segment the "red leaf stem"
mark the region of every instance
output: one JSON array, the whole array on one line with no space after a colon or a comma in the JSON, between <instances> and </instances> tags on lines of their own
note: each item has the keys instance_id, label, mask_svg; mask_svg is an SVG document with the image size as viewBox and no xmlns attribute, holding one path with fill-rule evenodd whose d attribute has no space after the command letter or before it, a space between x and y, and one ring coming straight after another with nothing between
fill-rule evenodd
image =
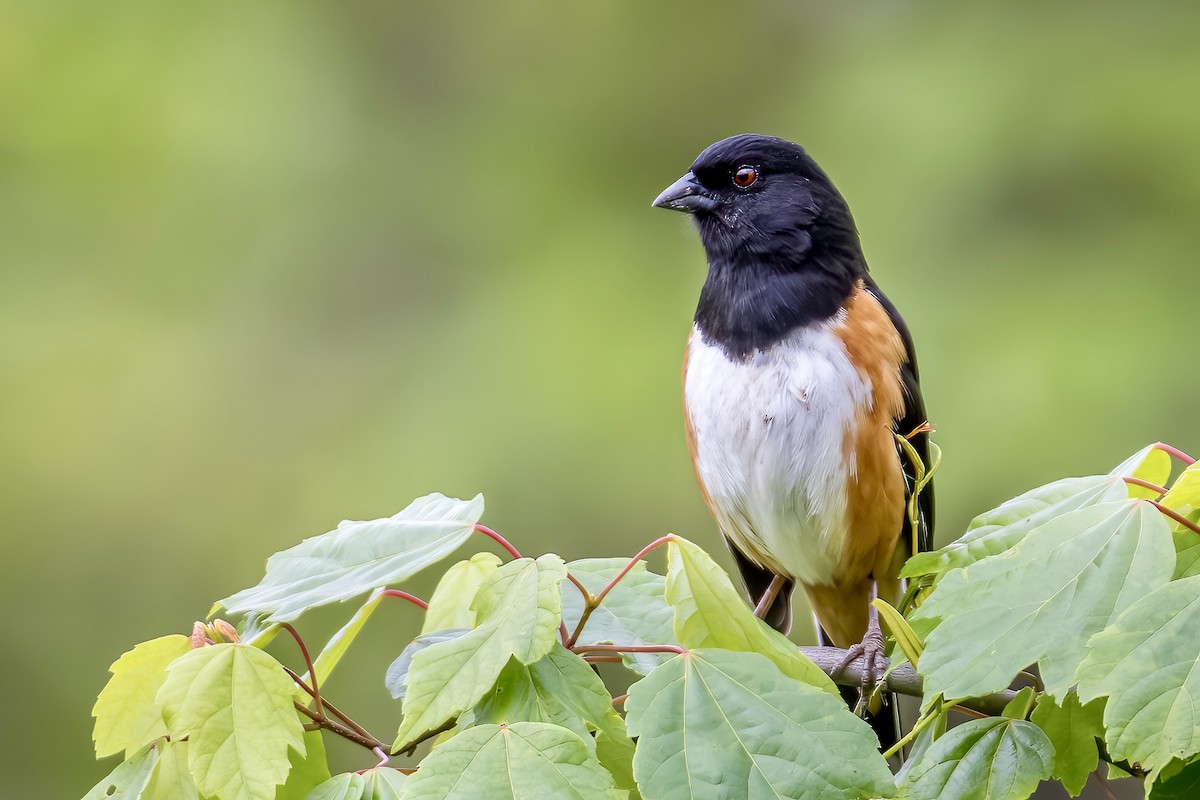
<instances>
[{"instance_id":1,"label":"red leaf stem","mask_svg":"<svg viewBox=\"0 0 1200 800\"><path fill-rule=\"evenodd\" d=\"M522 558L521 553L505 538L493 530L481 524L475 524L474 531L484 535L494 540L510 554L514 559L518 559Z\"/></svg>"}]
</instances>

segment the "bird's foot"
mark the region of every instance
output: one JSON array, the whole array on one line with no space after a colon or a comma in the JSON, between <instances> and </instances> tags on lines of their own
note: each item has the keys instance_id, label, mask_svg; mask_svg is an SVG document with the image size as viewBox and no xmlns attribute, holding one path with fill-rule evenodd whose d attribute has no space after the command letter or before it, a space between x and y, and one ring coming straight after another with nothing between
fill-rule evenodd
<instances>
[{"instance_id":1,"label":"bird's foot","mask_svg":"<svg viewBox=\"0 0 1200 800\"><path fill-rule=\"evenodd\" d=\"M837 669L837 674L841 674L852 664L862 658L861 689L864 700L871 697L876 689L886 690L886 677L890 664L885 652L885 640L880 628L876 622L870 625L861 642L850 647L845 657Z\"/></svg>"}]
</instances>

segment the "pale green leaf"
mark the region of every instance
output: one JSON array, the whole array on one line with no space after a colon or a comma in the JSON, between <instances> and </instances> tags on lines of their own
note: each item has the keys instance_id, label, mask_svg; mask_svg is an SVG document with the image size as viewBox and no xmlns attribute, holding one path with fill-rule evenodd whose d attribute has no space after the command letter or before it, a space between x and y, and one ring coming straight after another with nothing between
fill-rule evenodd
<instances>
[{"instance_id":1,"label":"pale green leaf","mask_svg":"<svg viewBox=\"0 0 1200 800\"><path fill-rule=\"evenodd\" d=\"M684 648L718 648L737 651L761 653L772 661L785 675L840 697L837 687L822 670L800 652L792 642L757 618L727 575L706 552L686 539L677 538L668 545L668 573L666 577L666 598L674 610L675 637Z\"/></svg>"},{"instance_id":2,"label":"pale green leaf","mask_svg":"<svg viewBox=\"0 0 1200 800\"><path fill-rule=\"evenodd\" d=\"M573 731L591 746L593 742L590 735L592 730L605 730L614 736L624 735L624 726L614 727L612 723L614 715L611 696L598 674L581 658L556 642L547 655L532 665L525 665L513 658L505 667L495 685L475 708L475 723L548 722Z\"/></svg>"},{"instance_id":3,"label":"pale green leaf","mask_svg":"<svg viewBox=\"0 0 1200 800\"><path fill-rule=\"evenodd\" d=\"M510 658L515 657L523 664L531 664L547 654L555 642L561 619L561 599L559 584L565 579L566 568L561 559L553 555L545 555L535 560L524 558L505 564L488 577L477 595L475 603L479 626L462 637L426 647L415 654L408 675L403 705L404 714L393 750L403 750L424 734L438 729L477 703L492 687Z\"/></svg>"},{"instance_id":4,"label":"pale green leaf","mask_svg":"<svg viewBox=\"0 0 1200 800\"><path fill-rule=\"evenodd\" d=\"M1188 763L1174 761L1160 772L1149 787L1146 800L1195 800L1200 797L1200 761L1192 761Z\"/></svg>"},{"instance_id":5,"label":"pale green leaf","mask_svg":"<svg viewBox=\"0 0 1200 800\"><path fill-rule=\"evenodd\" d=\"M160 754L156 747L145 746L119 765L107 776L98 783L84 796L82 800L139 800L151 776Z\"/></svg>"},{"instance_id":6,"label":"pale green leaf","mask_svg":"<svg viewBox=\"0 0 1200 800\"><path fill-rule=\"evenodd\" d=\"M348 622L331 637L314 661L313 666L316 674L318 686L323 686L375 610L384 599L383 595L377 593L360 607Z\"/></svg>"},{"instance_id":7,"label":"pale green leaf","mask_svg":"<svg viewBox=\"0 0 1200 800\"><path fill-rule=\"evenodd\" d=\"M342 773L331 777L317 786L306 796L303 800L361 800L364 794L366 781L362 776L356 773Z\"/></svg>"},{"instance_id":8,"label":"pale green leaf","mask_svg":"<svg viewBox=\"0 0 1200 800\"><path fill-rule=\"evenodd\" d=\"M185 739L178 741L164 741L156 745L160 752L159 759L139 800L200 800L188 763L188 743Z\"/></svg>"},{"instance_id":9,"label":"pale green leaf","mask_svg":"<svg viewBox=\"0 0 1200 800\"><path fill-rule=\"evenodd\" d=\"M1029 532L1053 518L1072 510L1128 498L1128 487L1120 477L1107 475L1063 479L1031 490L975 518L961 538L939 550L917 554L908 560L901 573L901 577L916 577L928 574L941 575L952 569L965 567L981 559L1005 552L1022 540Z\"/></svg>"},{"instance_id":10,"label":"pale green leaf","mask_svg":"<svg viewBox=\"0 0 1200 800\"><path fill-rule=\"evenodd\" d=\"M1038 702L1031 719L1046 735L1052 743L1055 753L1052 777L1060 780L1072 797L1079 796L1089 775L1097 768L1099 755L1095 738L1104 736L1102 720L1104 702L1095 700L1085 705L1081 703L1076 692L1068 692L1060 704L1050 695L1043 695Z\"/></svg>"},{"instance_id":11,"label":"pale green leaf","mask_svg":"<svg viewBox=\"0 0 1200 800\"><path fill-rule=\"evenodd\" d=\"M334 530L269 557L265 577L254 587L238 592L218 603L230 612L266 612L270 621L292 621L309 608L352 598L378 587L398 583L450 554L468 539L483 512L482 494L467 502L435 494L418 499L393 517L367 521L344 521Z\"/></svg>"},{"instance_id":12,"label":"pale green leaf","mask_svg":"<svg viewBox=\"0 0 1200 800\"><path fill-rule=\"evenodd\" d=\"M289 749L291 768L284 784L277 786L275 800L304 800L311 791L330 777L323 737L321 730L304 731L305 754Z\"/></svg>"},{"instance_id":13,"label":"pale green leaf","mask_svg":"<svg viewBox=\"0 0 1200 800\"><path fill-rule=\"evenodd\" d=\"M468 629L451 629L428 632L419 635L403 649L400 655L389 666L385 674L384 684L394 699L403 699L406 692L408 676L414 656L422 650L432 645L460 638L471 631Z\"/></svg>"},{"instance_id":14,"label":"pale green leaf","mask_svg":"<svg viewBox=\"0 0 1200 800\"><path fill-rule=\"evenodd\" d=\"M508 563L491 574L477 593L474 605L479 626L494 624L512 627L529 632L521 647L512 654L523 663L530 664L544 656L557 638L562 617L560 584L565 580L567 571L564 563L557 555L546 554L535 560L523 559Z\"/></svg>"},{"instance_id":15,"label":"pale green leaf","mask_svg":"<svg viewBox=\"0 0 1200 800\"><path fill-rule=\"evenodd\" d=\"M638 738L633 768L644 796L656 800L823 798L827 800L891 797L894 791L890 770L877 749L878 741L868 725L849 711L841 699L813 686L787 677L763 654L699 649L673 658L631 687L626 705L629 733Z\"/></svg>"},{"instance_id":16,"label":"pale green leaf","mask_svg":"<svg viewBox=\"0 0 1200 800\"><path fill-rule=\"evenodd\" d=\"M167 734L161 708L155 700L157 693L167 676L167 665L190 650L188 637L181 635L168 635L139 644L122 655L109 669L113 676L100 693L91 713L96 719L93 734L98 759L123 750L128 757L152 741Z\"/></svg>"},{"instance_id":17,"label":"pale green leaf","mask_svg":"<svg viewBox=\"0 0 1200 800\"><path fill-rule=\"evenodd\" d=\"M362 773L365 783L363 800L400 800L405 785L407 781L407 776L396 769L384 766L371 769Z\"/></svg>"},{"instance_id":18,"label":"pale green leaf","mask_svg":"<svg viewBox=\"0 0 1200 800\"><path fill-rule=\"evenodd\" d=\"M1200 628L1200 576L1193 576L1149 591L1106 629L1091 638L1088 655L1079 672L1079 696L1085 701L1107 695L1104 717L1108 750L1116 760L1126 760L1151 770L1166 766L1173 758L1189 759L1200 751L1200 640L1196 633Z\"/></svg>"},{"instance_id":19,"label":"pale green leaf","mask_svg":"<svg viewBox=\"0 0 1200 800\"><path fill-rule=\"evenodd\" d=\"M1145 501L1127 500L1082 508L1057 517L1038 527L1004 556L987 559L946 574L913 616L914 622L939 621L927 637L921 664L927 698L942 695L949 699L981 696L1005 689L1020 670L1039 662L1046 691L1059 698L1075 683L1075 673L1084 656L1088 639L1147 591L1169 580L1175 556L1169 530L1160 513Z\"/></svg>"},{"instance_id":20,"label":"pale green leaf","mask_svg":"<svg viewBox=\"0 0 1200 800\"><path fill-rule=\"evenodd\" d=\"M170 664L168 677L157 696L172 738L189 737L189 765L200 793L221 800L272 800L276 786L284 781L291 767L288 747L304 754L303 728L293 707L294 684L274 658L252 646L225 643L194 649Z\"/></svg>"},{"instance_id":21,"label":"pale green leaf","mask_svg":"<svg viewBox=\"0 0 1200 800\"><path fill-rule=\"evenodd\" d=\"M664 599L665 585L663 576L648 571L646 563L640 561L605 597L603 602L594 610L577 640L577 644L602 644L607 643L633 645L674 643L673 612ZM574 561L568 564L569 571L595 597L629 562L624 558L594 558ZM572 584L564 583L562 587L563 601L563 615L568 631L574 632L584 607L581 593ZM670 656L657 653L634 653L621 656L628 667L644 675Z\"/></svg>"},{"instance_id":22,"label":"pale green leaf","mask_svg":"<svg viewBox=\"0 0 1200 800\"><path fill-rule=\"evenodd\" d=\"M476 613L472 606L478 591L485 581L502 563L499 557L492 553L482 552L467 560L460 561L445 572L429 601L429 605L421 633L450 629L468 629L476 626Z\"/></svg>"},{"instance_id":23,"label":"pale green leaf","mask_svg":"<svg viewBox=\"0 0 1200 800\"><path fill-rule=\"evenodd\" d=\"M481 797L490 800L543 800L547 798L598 800L624 798L616 788L611 775L601 767L580 737L563 728L545 723L519 722L508 725L480 725L466 730L433 751L409 779L404 792L405 800L474 800Z\"/></svg>"},{"instance_id":24,"label":"pale green leaf","mask_svg":"<svg viewBox=\"0 0 1200 800\"><path fill-rule=\"evenodd\" d=\"M1137 452L1112 470L1111 475L1119 477L1134 477L1161 486L1168 480L1172 469L1172 458L1164 451L1152 444ZM1130 497L1156 497L1154 493L1144 494L1148 491L1140 487L1130 487Z\"/></svg>"},{"instance_id":25,"label":"pale green leaf","mask_svg":"<svg viewBox=\"0 0 1200 800\"><path fill-rule=\"evenodd\" d=\"M1053 744L1037 726L1029 722L998 717L973 720L953 728L931 745L917 764L910 769L900 787L900 800L938 800L942 798L957 800L1026 800L1042 781L1050 777L1054 755Z\"/></svg>"}]
</instances>

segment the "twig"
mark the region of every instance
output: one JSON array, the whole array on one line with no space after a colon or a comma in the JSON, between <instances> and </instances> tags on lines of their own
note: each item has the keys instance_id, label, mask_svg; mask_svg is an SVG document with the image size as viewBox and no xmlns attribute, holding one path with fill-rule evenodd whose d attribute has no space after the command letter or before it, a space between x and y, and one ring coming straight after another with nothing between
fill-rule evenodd
<instances>
[{"instance_id":1,"label":"twig","mask_svg":"<svg viewBox=\"0 0 1200 800\"><path fill-rule=\"evenodd\" d=\"M391 597L405 600L417 606L423 610L428 610L428 603L420 598L407 592L394 589L382 589L378 594L379 597Z\"/></svg>"},{"instance_id":2,"label":"twig","mask_svg":"<svg viewBox=\"0 0 1200 800\"><path fill-rule=\"evenodd\" d=\"M1180 450L1172 446L1162 442L1157 442L1153 447L1167 453L1172 456L1188 465L1194 464L1196 460Z\"/></svg>"},{"instance_id":3,"label":"twig","mask_svg":"<svg viewBox=\"0 0 1200 800\"><path fill-rule=\"evenodd\" d=\"M481 524L477 524L473 527L475 532L482 534L491 538L499 544L515 559L521 559L522 555L508 540L493 530Z\"/></svg>"},{"instance_id":4,"label":"twig","mask_svg":"<svg viewBox=\"0 0 1200 800\"><path fill-rule=\"evenodd\" d=\"M280 626L290 634L300 649L307 667L308 673L311 683L311 689L309 693L315 705L315 710L319 717L324 717L324 712L314 665L304 641L293 626L287 622L283 622Z\"/></svg>"},{"instance_id":5,"label":"twig","mask_svg":"<svg viewBox=\"0 0 1200 800\"><path fill-rule=\"evenodd\" d=\"M329 730L372 751L384 745L371 737L362 735L324 716L318 716L315 712L298 702L294 701L294 706L298 712L307 717L320 728Z\"/></svg>"},{"instance_id":6,"label":"twig","mask_svg":"<svg viewBox=\"0 0 1200 800\"><path fill-rule=\"evenodd\" d=\"M567 580L573 584L580 592L584 600L585 607L595 601L590 593L577 578L568 571L567 576Z\"/></svg>"},{"instance_id":7,"label":"twig","mask_svg":"<svg viewBox=\"0 0 1200 800\"><path fill-rule=\"evenodd\" d=\"M1156 501L1150 500L1149 502L1165 515L1169 517L1176 522L1192 531L1193 533L1200 534L1200 526L1185 517L1172 509L1162 505Z\"/></svg>"},{"instance_id":8,"label":"twig","mask_svg":"<svg viewBox=\"0 0 1200 800\"><path fill-rule=\"evenodd\" d=\"M591 652L620 653L664 653L687 654L687 650L681 646L668 644L632 645L604 644L581 645L573 648L575 653L580 654Z\"/></svg>"},{"instance_id":9,"label":"twig","mask_svg":"<svg viewBox=\"0 0 1200 800\"><path fill-rule=\"evenodd\" d=\"M1118 800L1117 796L1112 790L1107 780L1100 773L1099 769L1092 772L1092 776L1096 779L1097 784L1103 793L1111 800Z\"/></svg>"},{"instance_id":10,"label":"twig","mask_svg":"<svg viewBox=\"0 0 1200 800\"><path fill-rule=\"evenodd\" d=\"M426 741L439 735L455 727L458 720L455 718L448 721L437 729L427 732L412 742L413 743L403 750L389 752L392 757L402 753L411 757L415 752L418 746Z\"/></svg>"},{"instance_id":11,"label":"twig","mask_svg":"<svg viewBox=\"0 0 1200 800\"><path fill-rule=\"evenodd\" d=\"M352 730L367 739L377 742L380 741L346 715L326 699L322 700L324 710L331 713ZM292 678L295 683L311 697L314 697L313 691L296 673L284 666L284 671Z\"/></svg>"},{"instance_id":12,"label":"twig","mask_svg":"<svg viewBox=\"0 0 1200 800\"><path fill-rule=\"evenodd\" d=\"M612 579L592 598L585 605L575 629L566 643L568 647L573 647L583 630L593 611L599 606L610 591L648 554L659 547L678 538L673 534L668 534L655 540L643 548L634 556L630 560L620 572Z\"/></svg>"},{"instance_id":13,"label":"twig","mask_svg":"<svg viewBox=\"0 0 1200 800\"><path fill-rule=\"evenodd\" d=\"M1127 484L1139 486L1155 492L1160 496L1167 492L1166 488L1158 485L1146 480L1129 476L1127 476L1122 479Z\"/></svg>"}]
</instances>

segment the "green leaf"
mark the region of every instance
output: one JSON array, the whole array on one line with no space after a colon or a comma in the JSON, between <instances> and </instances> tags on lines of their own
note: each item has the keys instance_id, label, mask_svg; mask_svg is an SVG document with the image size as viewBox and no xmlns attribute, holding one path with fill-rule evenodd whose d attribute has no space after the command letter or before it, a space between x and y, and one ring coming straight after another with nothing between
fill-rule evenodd
<instances>
[{"instance_id":1,"label":"green leaf","mask_svg":"<svg viewBox=\"0 0 1200 800\"><path fill-rule=\"evenodd\" d=\"M579 735L591 747L591 730L606 730L614 737L624 735L624 724L613 727L612 718L621 719L613 710L611 696L598 674L581 658L556 642L547 655L532 665L525 665L514 659L510 660L492 689L475 708L475 723L545 722L559 725Z\"/></svg>"},{"instance_id":2,"label":"green leaf","mask_svg":"<svg viewBox=\"0 0 1200 800\"><path fill-rule=\"evenodd\" d=\"M1200 795L1200 761L1185 763L1175 761L1163 769L1150 786L1146 800L1196 800Z\"/></svg>"},{"instance_id":3,"label":"green leaf","mask_svg":"<svg viewBox=\"0 0 1200 800\"><path fill-rule=\"evenodd\" d=\"M1193 522L1200 522L1200 462L1191 465L1183 472L1160 502L1165 506L1176 511ZM1200 574L1200 535L1176 521L1170 519L1170 523L1177 552L1177 558L1174 579Z\"/></svg>"},{"instance_id":4,"label":"green leaf","mask_svg":"<svg viewBox=\"0 0 1200 800\"><path fill-rule=\"evenodd\" d=\"M1108 695L1104 713L1108 751L1117 760L1126 760L1151 770L1166 766L1173 758L1189 759L1200 751L1200 726L1196 721L1200 714L1200 646L1196 634L1200 621L1200 575L1167 584L1149 592L1118 618L1114 624L1091 638L1088 655L1079 672L1079 695L1085 701ZM1141 589L1131 578L1131 587Z\"/></svg>"},{"instance_id":5,"label":"green leaf","mask_svg":"<svg viewBox=\"0 0 1200 800\"><path fill-rule=\"evenodd\" d=\"M470 629L451 629L424 633L418 636L403 649L400 655L388 668L385 675L385 685L393 698L402 700L406 694L408 675L412 665L412 661L416 653L434 644L455 640L469 633Z\"/></svg>"},{"instance_id":6,"label":"green leaf","mask_svg":"<svg viewBox=\"0 0 1200 800\"><path fill-rule=\"evenodd\" d=\"M291 767L285 783L277 787L275 800L304 800L312 790L331 777L321 730L304 731L305 754L301 755L297 751L289 749L289 756Z\"/></svg>"},{"instance_id":7,"label":"green leaf","mask_svg":"<svg viewBox=\"0 0 1200 800\"><path fill-rule=\"evenodd\" d=\"M595 735L595 749L597 758L602 766L612 775L616 786L619 790L627 792L629 800L640 800L640 795L633 772L633 761L635 754L635 744L629 737L625 729L625 720L613 709L610 718L610 727L615 730L620 730L619 734L611 735L603 729Z\"/></svg>"},{"instance_id":8,"label":"green leaf","mask_svg":"<svg viewBox=\"0 0 1200 800\"><path fill-rule=\"evenodd\" d=\"M166 679L167 665L190 650L188 637L181 635L168 635L139 644L122 656L108 668L113 676L100 693L91 713L96 719L93 734L98 759L123 750L128 758L145 745L167 734L160 707L155 700L158 690Z\"/></svg>"},{"instance_id":9,"label":"green leaf","mask_svg":"<svg viewBox=\"0 0 1200 800\"><path fill-rule=\"evenodd\" d=\"M913 617L914 623L939 621L927 637L921 664L927 698L942 695L949 699L981 696L1005 689L1017 673L1033 662L1039 663L1047 692L1061 698L1075 682L1075 673L1086 652L1087 640L1147 591L1170 580L1174 554L1169 531L1160 513L1145 501L1127 500L1073 510L1038 527L1002 558L989 558L945 575Z\"/></svg>"},{"instance_id":10,"label":"green leaf","mask_svg":"<svg viewBox=\"0 0 1200 800\"><path fill-rule=\"evenodd\" d=\"M1026 719L1033 707L1036 691L1033 686L1025 686L1008 702L1002 712L1003 717L1011 719Z\"/></svg>"},{"instance_id":11,"label":"green leaf","mask_svg":"<svg viewBox=\"0 0 1200 800\"><path fill-rule=\"evenodd\" d=\"M160 754L158 748L146 746L119 765L107 776L98 783L84 796L82 800L139 800L149 780Z\"/></svg>"},{"instance_id":12,"label":"green leaf","mask_svg":"<svg viewBox=\"0 0 1200 800\"><path fill-rule=\"evenodd\" d=\"M942 575L952 569L965 567L987 557L1005 552L1022 540L1031 531L1048 521L1069 511L1093 505L1127 499L1128 487L1120 477L1111 475L1063 479L1029 491L975 518L961 538L940 550L918 554L909 559L902 570L901 577L911 578L929 574Z\"/></svg>"},{"instance_id":13,"label":"green leaf","mask_svg":"<svg viewBox=\"0 0 1200 800\"><path fill-rule=\"evenodd\" d=\"M481 797L490 800L543 800L547 798L594 800L624 797L614 786L612 777L596 760L580 737L563 728L545 723L520 722L509 725L481 725L468 729L434 750L422 763L405 787L405 800L474 800Z\"/></svg>"},{"instance_id":14,"label":"green leaf","mask_svg":"<svg viewBox=\"0 0 1200 800\"><path fill-rule=\"evenodd\" d=\"M218 603L230 612L266 612L271 622L294 620L309 608L353 598L378 587L398 583L448 555L466 541L483 512L482 494L467 502L434 493L417 500L393 517L368 521L343 521L336 529L269 557L265 577L254 587L238 592Z\"/></svg>"},{"instance_id":15,"label":"green leaf","mask_svg":"<svg viewBox=\"0 0 1200 800\"><path fill-rule=\"evenodd\" d=\"M889 797L895 792L889 769L877 750L878 742L868 725L849 711L840 699L806 683L790 679L762 654L699 649L673 658L631 687L626 703L629 732L638 739L633 768L644 796L658 800L704 800L708 798L825 798L831 800Z\"/></svg>"},{"instance_id":16,"label":"green leaf","mask_svg":"<svg viewBox=\"0 0 1200 800\"><path fill-rule=\"evenodd\" d=\"M899 797L903 800L938 800L943 797L958 800L1026 800L1042 781L1050 777L1054 755L1053 744L1037 726L1027 721L993 717L973 720L953 728L931 745L919 762L907 774L901 784Z\"/></svg>"},{"instance_id":17,"label":"green leaf","mask_svg":"<svg viewBox=\"0 0 1200 800\"><path fill-rule=\"evenodd\" d=\"M706 552L686 539L677 538L668 545L668 573L666 579L666 598L674 609L674 627L676 640L687 649L718 648L735 651L761 653L769 659L787 676L840 697L837 687L822 670L800 652L792 642L757 618L727 575Z\"/></svg>"},{"instance_id":18,"label":"green leaf","mask_svg":"<svg viewBox=\"0 0 1200 800\"><path fill-rule=\"evenodd\" d=\"M1075 692L1068 692L1060 704L1052 697L1044 694L1039 700L1031 719L1048 737L1054 748L1055 753L1052 777L1060 780L1072 797L1079 796L1088 777L1097 767L1099 758L1096 738L1104 735L1102 720L1104 703L1099 700L1083 705Z\"/></svg>"},{"instance_id":19,"label":"green leaf","mask_svg":"<svg viewBox=\"0 0 1200 800\"><path fill-rule=\"evenodd\" d=\"M157 763L141 796L141 800L200 800L188 763L188 741L164 741L156 745L160 753Z\"/></svg>"},{"instance_id":20,"label":"green leaf","mask_svg":"<svg viewBox=\"0 0 1200 800\"><path fill-rule=\"evenodd\" d=\"M880 619L887 630L910 663L916 668L918 664L920 656L924 649L924 644L919 636L912 628L899 611L881 598L877 598L872 601L872 605L877 609Z\"/></svg>"},{"instance_id":21,"label":"green leaf","mask_svg":"<svg viewBox=\"0 0 1200 800\"><path fill-rule=\"evenodd\" d=\"M170 664L168 677L157 696L172 738L189 737L189 765L200 793L218 800L271 800L291 769L287 748L304 754L303 728L293 707L294 684L276 660L256 647L225 643L194 649Z\"/></svg>"},{"instance_id":22,"label":"green leaf","mask_svg":"<svg viewBox=\"0 0 1200 800\"><path fill-rule=\"evenodd\" d=\"M1172 522L1172 536L1176 551L1176 564L1172 579L1175 580L1200 574L1200 536L1189 530L1183 528L1176 523ZM1200 517L1200 512L1195 516Z\"/></svg>"},{"instance_id":23,"label":"green leaf","mask_svg":"<svg viewBox=\"0 0 1200 800\"><path fill-rule=\"evenodd\" d=\"M485 581L502 563L500 558L493 553L483 552L475 555L468 560L461 561L449 568L440 580L430 600L421 633L450 629L469 629L476 626L476 613L472 606L477 593Z\"/></svg>"},{"instance_id":24,"label":"green leaf","mask_svg":"<svg viewBox=\"0 0 1200 800\"><path fill-rule=\"evenodd\" d=\"M1196 462L1186 468L1160 501L1162 505L1182 513L1187 514L1200 507L1200 462Z\"/></svg>"},{"instance_id":25,"label":"green leaf","mask_svg":"<svg viewBox=\"0 0 1200 800\"><path fill-rule=\"evenodd\" d=\"M609 643L631 645L675 643L672 623L673 612L664 599L665 585L663 576L648 571L646 563L640 561L606 596L603 602L594 610L577 640L577 644L600 644ZM573 561L568 564L569 571L595 597L629 562L624 558L595 558ZM562 588L563 618L569 632L574 632L584 607L582 596L576 587L563 583ZM633 670L644 675L667 659L669 655L654 653L623 654L623 661Z\"/></svg>"},{"instance_id":26,"label":"green leaf","mask_svg":"<svg viewBox=\"0 0 1200 800\"><path fill-rule=\"evenodd\" d=\"M481 587L475 602L479 626L460 638L431 645L416 653L409 671L403 705L404 714L393 750L404 750L423 735L439 728L476 704L492 687L510 658L515 657L522 663L531 664L547 654L555 642L561 618L561 598L559 585L566 577L566 566L556 555L545 555L535 560L525 558L513 561L497 569Z\"/></svg>"}]
</instances>

